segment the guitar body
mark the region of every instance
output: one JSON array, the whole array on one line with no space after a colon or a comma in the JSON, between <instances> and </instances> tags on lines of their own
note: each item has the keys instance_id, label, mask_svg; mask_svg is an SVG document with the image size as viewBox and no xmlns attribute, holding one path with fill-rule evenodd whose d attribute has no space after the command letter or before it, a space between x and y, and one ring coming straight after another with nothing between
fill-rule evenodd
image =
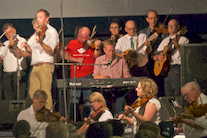
<instances>
[{"instance_id":1,"label":"guitar body","mask_svg":"<svg viewBox=\"0 0 207 138\"><path fill-rule=\"evenodd\" d=\"M167 72L168 73L171 60L171 58L172 50L170 50L166 53L168 54L163 55L163 53L165 53L168 49L167 45L164 49L164 51L160 53L161 57L162 55L164 59L164 61L162 61L156 60L154 64L154 72L155 76L159 76L157 75L163 76L167 76Z\"/></svg>"}]
</instances>

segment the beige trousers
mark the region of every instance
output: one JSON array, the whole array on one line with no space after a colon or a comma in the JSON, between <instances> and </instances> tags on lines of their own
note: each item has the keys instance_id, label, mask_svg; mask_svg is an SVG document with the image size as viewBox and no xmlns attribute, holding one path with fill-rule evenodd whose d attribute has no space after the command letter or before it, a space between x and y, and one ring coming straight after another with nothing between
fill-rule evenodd
<instances>
[{"instance_id":1,"label":"beige trousers","mask_svg":"<svg viewBox=\"0 0 207 138\"><path fill-rule=\"evenodd\" d=\"M54 65L48 64L43 64L39 66L34 66L31 73L30 80L30 85L29 94L31 99L33 99L33 94L34 94L36 90L40 89L45 91L48 97L48 99L47 99L45 107L50 110L52 107L53 102L52 101L51 89L52 81L52 75L54 71Z\"/></svg>"}]
</instances>

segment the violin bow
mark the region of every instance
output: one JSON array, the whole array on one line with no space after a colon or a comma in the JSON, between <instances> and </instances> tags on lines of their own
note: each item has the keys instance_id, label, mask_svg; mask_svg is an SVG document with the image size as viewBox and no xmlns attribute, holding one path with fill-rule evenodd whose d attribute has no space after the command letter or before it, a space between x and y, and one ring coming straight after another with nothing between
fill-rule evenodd
<instances>
[{"instance_id":1,"label":"violin bow","mask_svg":"<svg viewBox=\"0 0 207 138\"><path fill-rule=\"evenodd\" d=\"M196 79L194 77L194 81L197 89L198 90L200 91L199 87L197 86L199 86ZM202 96L199 96L202 106L203 104L201 97ZM205 114L206 119L207 119L207 115Z\"/></svg>"},{"instance_id":2,"label":"violin bow","mask_svg":"<svg viewBox=\"0 0 207 138\"><path fill-rule=\"evenodd\" d=\"M0 37L0 39L5 35L5 31Z\"/></svg>"},{"instance_id":3,"label":"violin bow","mask_svg":"<svg viewBox=\"0 0 207 138\"><path fill-rule=\"evenodd\" d=\"M171 7L167 16L166 15L164 22L163 23L164 25L166 21L169 16L169 15L171 12L172 11L172 7Z\"/></svg>"},{"instance_id":4,"label":"violin bow","mask_svg":"<svg viewBox=\"0 0 207 138\"><path fill-rule=\"evenodd\" d=\"M93 37L96 33L96 31L97 25L95 25L92 31L92 33L90 37L93 38Z\"/></svg>"}]
</instances>

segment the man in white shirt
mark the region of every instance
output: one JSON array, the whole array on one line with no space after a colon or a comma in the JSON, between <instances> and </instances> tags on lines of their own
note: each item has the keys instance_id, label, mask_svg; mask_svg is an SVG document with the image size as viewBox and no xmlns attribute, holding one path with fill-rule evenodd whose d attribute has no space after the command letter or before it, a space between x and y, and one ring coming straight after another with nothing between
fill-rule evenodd
<instances>
[{"instance_id":1,"label":"man in white shirt","mask_svg":"<svg viewBox=\"0 0 207 138\"><path fill-rule=\"evenodd\" d=\"M5 34L8 40L4 42L3 46L0 47L0 63L3 63L3 84L4 98L7 99L17 99L19 95L19 100L20 99L25 99L27 76L26 72L23 70L27 68L23 68L22 63L24 62L21 53L23 53L26 55L28 55L24 48L21 48L21 44L26 41L23 37L20 37L17 33L16 35L16 30L11 23L6 23L2 28L3 32L5 32ZM19 85L19 94L17 97L17 75L18 75L19 80L20 78ZM17 74L18 69L20 73L19 75L19 73Z\"/></svg>"},{"instance_id":2,"label":"man in white shirt","mask_svg":"<svg viewBox=\"0 0 207 138\"><path fill-rule=\"evenodd\" d=\"M26 120L30 125L30 132L32 137L43 138L45 138L46 134L46 128L48 125L47 121L48 122L50 121L50 117L53 117L54 119L54 115L50 115L49 111L44 112L44 110L48 110L46 109L44 109L46 102L47 98L48 98L46 93L42 90L36 90L34 94L33 95L33 103L30 107L26 109L21 111L17 117L17 121L22 120ZM61 116L62 117L57 117L56 121L62 121L66 120L65 118ZM37 116L36 115L38 111L43 111L42 110L42 108L44 113L40 114L42 113L38 112L40 113L39 117ZM38 122L37 120L39 120L36 118L43 119L42 122ZM43 118L40 118L41 117ZM45 119L47 120L44 120ZM60 120L57 120L58 119Z\"/></svg>"},{"instance_id":3,"label":"man in white shirt","mask_svg":"<svg viewBox=\"0 0 207 138\"><path fill-rule=\"evenodd\" d=\"M185 115L183 117L182 115L174 117L174 122L182 123L182 126L175 130L175 134L179 134L180 132L184 132L185 137L188 138L206 138L207 136L206 121L207 123L207 114L204 106L203 111L201 107L201 109L195 109L199 107L199 106L207 104L207 96L200 91L200 87L196 82L192 81L187 83L181 88L181 92L183 96L188 103L192 105L193 102L197 102L197 105L192 107L191 110L192 113L185 113ZM195 115L194 118L193 119L191 115ZM186 116L189 115L189 117ZM195 116L197 116L199 117L195 117ZM192 119L189 118L191 117ZM199 112L197 111L199 110Z\"/></svg>"},{"instance_id":4,"label":"man in white shirt","mask_svg":"<svg viewBox=\"0 0 207 138\"><path fill-rule=\"evenodd\" d=\"M44 36L39 35L35 34L31 36L27 43L23 43L22 47L25 47L27 52L32 53L31 65L33 65L33 69L31 73L30 80L30 88L29 93L31 100L33 97L34 92L38 89L44 90L47 93L48 99L46 106L47 110L52 108L52 99L51 90L52 78L52 74L54 71L54 65L52 64L54 61L53 55L55 47L56 47L59 41L58 33L57 33L56 29L51 26L48 22L49 22L50 15L47 10L42 9L37 12L37 22L39 25L40 31L44 29L44 27L48 28L45 31Z\"/></svg>"},{"instance_id":5,"label":"man in white shirt","mask_svg":"<svg viewBox=\"0 0 207 138\"><path fill-rule=\"evenodd\" d=\"M146 37L144 41L142 38L143 37L138 37L137 33L137 29L136 24L133 20L130 20L126 22L125 26L125 30L127 33L127 34L120 38L119 38L115 48L116 54L116 55L124 57L124 56L119 54L119 53L123 54L125 51L130 50L136 51L137 55L133 57L135 58L128 58L130 59L129 61L126 55L125 57L127 61L132 63L133 62L135 66L130 66L129 64L131 75L136 77L141 76L148 76L148 71L146 67L143 67L147 62L148 60L148 56L146 52L149 51L150 42L146 41ZM138 51L137 51L142 44L143 43L145 43L145 46ZM142 42L139 42L140 41ZM144 65L143 64L144 62Z\"/></svg>"},{"instance_id":6,"label":"man in white shirt","mask_svg":"<svg viewBox=\"0 0 207 138\"><path fill-rule=\"evenodd\" d=\"M173 50L172 49L171 60L169 70L167 75L164 79L165 91L165 96L178 96L181 94L180 91L180 70L181 60L180 45L183 44L189 43L189 41L186 37L177 35L177 33L180 27L178 21L174 19L173 19L169 21L168 26L168 32L171 34L161 42L157 50L158 52L164 50L165 46L168 46L171 41L172 45L173 46L171 46ZM163 62L164 60L163 56L161 55L155 55L153 58L155 61L158 60Z\"/></svg>"}]
</instances>

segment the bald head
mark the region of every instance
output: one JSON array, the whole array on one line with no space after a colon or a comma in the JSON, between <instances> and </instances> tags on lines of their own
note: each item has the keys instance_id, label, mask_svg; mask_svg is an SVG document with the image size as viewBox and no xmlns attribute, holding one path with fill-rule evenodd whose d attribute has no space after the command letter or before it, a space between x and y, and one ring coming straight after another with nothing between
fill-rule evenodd
<instances>
[{"instance_id":1,"label":"bald head","mask_svg":"<svg viewBox=\"0 0 207 138\"><path fill-rule=\"evenodd\" d=\"M131 37L135 35L137 30L136 25L136 23L132 20L130 20L126 22L125 25L125 30L130 37L131 35Z\"/></svg>"},{"instance_id":2,"label":"bald head","mask_svg":"<svg viewBox=\"0 0 207 138\"><path fill-rule=\"evenodd\" d=\"M180 28L178 21L175 19L173 19L169 21L168 24L168 31L170 34L170 36L172 36L177 33Z\"/></svg>"},{"instance_id":3,"label":"bald head","mask_svg":"<svg viewBox=\"0 0 207 138\"><path fill-rule=\"evenodd\" d=\"M85 41L89 39L90 35L90 29L87 27L82 27L81 29L80 27L77 38L80 43L84 43Z\"/></svg>"}]
</instances>

